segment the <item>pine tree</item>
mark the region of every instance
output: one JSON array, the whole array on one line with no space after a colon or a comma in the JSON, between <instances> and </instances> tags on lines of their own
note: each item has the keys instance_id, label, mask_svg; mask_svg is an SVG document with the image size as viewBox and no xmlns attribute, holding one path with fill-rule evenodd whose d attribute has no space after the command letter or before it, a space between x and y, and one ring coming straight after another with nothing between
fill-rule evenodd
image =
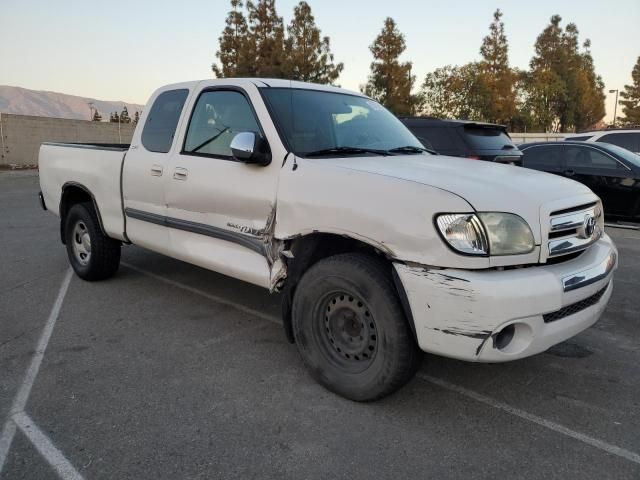
<instances>
[{"instance_id":1,"label":"pine tree","mask_svg":"<svg viewBox=\"0 0 640 480\"><path fill-rule=\"evenodd\" d=\"M257 0L257 4L247 0L249 34L246 46L247 50L254 53L251 60L255 70L253 74L260 77L266 77L285 78L289 69L287 65L284 45L285 41L283 21L277 14L274 0Z\"/></svg>"},{"instance_id":2,"label":"pine tree","mask_svg":"<svg viewBox=\"0 0 640 480\"><path fill-rule=\"evenodd\" d=\"M102 121L102 117L97 109L94 109L94 113L91 121L100 122Z\"/></svg>"},{"instance_id":3,"label":"pine tree","mask_svg":"<svg viewBox=\"0 0 640 480\"><path fill-rule=\"evenodd\" d=\"M620 123L627 126L640 126L640 58L639 56L632 71L632 85L624 85L624 90L620 93L620 97L624 100L620 100L619 104L623 106L622 111L625 117L617 117Z\"/></svg>"},{"instance_id":4,"label":"pine tree","mask_svg":"<svg viewBox=\"0 0 640 480\"><path fill-rule=\"evenodd\" d=\"M329 37L321 37L320 29L316 25L310 7L305 1L301 1L294 9L294 15L287 29L288 37L285 43L287 57L288 75L289 79L324 84L332 84L339 76L344 67L343 63L333 64L334 57L330 50L330 42Z\"/></svg>"},{"instance_id":5,"label":"pine tree","mask_svg":"<svg viewBox=\"0 0 640 480\"><path fill-rule=\"evenodd\" d=\"M412 62L400 62L399 58L406 47L404 37L398 29L393 19L388 17L381 32L370 47L374 60L370 65L371 72L364 90L365 94L379 101L397 115L412 115L416 110L418 98L411 93L415 78L411 73Z\"/></svg>"},{"instance_id":6,"label":"pine tree","mask_svg":"<svg viewBox=\"0 0 640 480\"><path fill-rule=\"evenodd\" d=\"M127 107L125 105L120 115L120 123L127 124L131 122L131 119L129 115Z\"/></svg>"},{"instance_id":7,"label":"pine tree","mask_svg":"<svg viewBox=\"0 0 640 480\"><path fill-rule=\"evenodd\" d=\"M494 19L490 26L490 33L483 40L480 51L483 60L479 63L480 73L479 81L483 89L484 98L481 115L484 120L495 123L508 124L515 113L515 102L516 94L514 89L516 77L509 65L508 56L508 43L504 29L504 24L501 20L503 14L498 8L494 14Z\"/></svg>"},{"instance_id":8,"label":"pine tree","mask_svg":"<svg viewBox=\"0 0 640 480\"><path fill-rule=\"evenodd\" d=\"M119 112L113 112L110 116L110 122L113 123L120 123L120 117L118 113Z\"/></svg>"},{"instance_id":9,"label":"pine tree","mask_svg":"<svg viewBox=\"0 0 640 480\"><path fill-rule=\"evenodd\" d=\"M135 111L133 119L133 122L132 122L134 126L137 126L138 123L140 118L140 113L139 111Z\"/></svg>"},{"instance_id":10,"label":"pine tree","mask_svg":"<svg viewBox=\"0 0 640 480\"><path fill-rule=\"evenodd\" d=\"M213 63L212 70L216 78L251 76L255 76L255 65L251 48L247 23L245 16L242 12L243 4L241 0L231 0L231 5L232 9L228 14L226 21L226 25L219 39L219 49L216 53L216 57L220 60L220 65Z\"/></svg>"},{"instance_id":11,"label":"pine tree","mask_svg":"<svg viewBox=\"0 0 640 480\"><path fill-rule=\"evenodd\" d=\"M554 14L548 27L538 36L535 46L536 53L530 62L531 72L526 84L527 88L528 105L534 122L544 131L566 131L583 129L598 122L604 115L604 85L600 77L596 74L592 58L589 51L590 43L588 39L583 45L584 50L579 52L578 30L575 24L569 23L564 31L560 25L561 17Z\"/></svg>"}]
</instances>

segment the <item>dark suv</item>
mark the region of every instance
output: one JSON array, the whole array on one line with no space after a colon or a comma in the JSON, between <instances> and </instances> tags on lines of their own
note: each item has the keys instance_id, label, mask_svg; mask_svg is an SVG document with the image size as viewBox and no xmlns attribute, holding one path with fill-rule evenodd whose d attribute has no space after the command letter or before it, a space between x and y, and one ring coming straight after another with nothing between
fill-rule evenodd
<instances>
[{"instance_id":1,"label":"dark suv","mask_svg":"<svg viewBox=\"0 0 640 480\"><path fill-rule=\"evenodd\" d=\"M521 165L521 158L522 154L513 143L504 126L495 124L458 120L445 120L423 117L400 117L400 119L423 144L427 148L436 150L439 154L504 163L510 163Z\"/></svg>"}]
</instances>

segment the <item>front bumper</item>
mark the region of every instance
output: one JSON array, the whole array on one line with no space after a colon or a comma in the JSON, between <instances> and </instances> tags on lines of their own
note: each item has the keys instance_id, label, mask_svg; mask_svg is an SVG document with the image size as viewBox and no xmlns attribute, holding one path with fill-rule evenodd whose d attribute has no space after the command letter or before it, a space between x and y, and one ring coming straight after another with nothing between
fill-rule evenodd
<instances>
[{"instance_id":1,"label":"front bumper","mask_svg":"<svg viewBox=\"0 0 640 480\"><path fill-rule=\"evenodd\" d=\"M420 348L427 352L469 361L486 362L504 362L537 354L593 325L599 318L608 303L613 287L613 272L617 267L617 249L607 234L577 258L556 265L539 265L507 270L482 270L432 269L396 263L395 268L405 290L411 311Z\"/></svg>"}]
</instances>

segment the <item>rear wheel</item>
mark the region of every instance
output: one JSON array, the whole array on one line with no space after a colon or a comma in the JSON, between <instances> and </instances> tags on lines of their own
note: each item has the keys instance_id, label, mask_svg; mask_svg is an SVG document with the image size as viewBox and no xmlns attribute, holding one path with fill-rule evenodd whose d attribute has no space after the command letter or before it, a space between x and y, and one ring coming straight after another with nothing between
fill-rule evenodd
<instances>
[{"instance_id":1,"label":"rear wheel","mask_svg":"<svg viewBox=\"0 0 640 480\"><path fill-rule=\"evenodd\" d=\"M292 307L293 331L298 348L307 367L316 380L331 391L350 399L358 401L369 401L381 398L393 392L405 384L412 377L420 363L422 355L414 340L390 277L389 265L374 257L362 254L342 254L319 261L308 270L297 285Z\"/></svg>"},{"instance_id":2,"label":"rear wheel","mask_svg":"<svg viewBox=\"0 0 640 480\"><path fill-rule=\"evenodd\" d=\"M113 276L119 268L121 249L121 245L119 241L109 238L102 233L97 216L93 207L90 203L81 203L71 207L65 219L65 236L67 252L71 265L78 276L89 281L102 280Z\"/></svg>"}]
</instances>

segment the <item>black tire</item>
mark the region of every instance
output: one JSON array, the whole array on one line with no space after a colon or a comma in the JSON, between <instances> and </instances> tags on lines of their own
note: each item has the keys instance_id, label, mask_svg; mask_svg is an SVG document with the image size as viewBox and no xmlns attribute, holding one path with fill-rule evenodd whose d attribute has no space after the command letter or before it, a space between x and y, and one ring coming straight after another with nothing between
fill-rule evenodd
<instances>
[{"instance_id":1,"label":"black tire","mask_svg":"<svg viewBox=\"0 0 640 480\"><path fill-rule=\"evenodd\" d=\"M76 274L81 278L88 281L104 280L114 275L118 271L121 254L121 243L104 235L100 227L98 217L91 203L81 203L72 206L64 219L66 247L70 263Z\"/></svg>"},{"instance_id":2,"label":"black tire","mask_svg":"<svg viewBox=\"0 0 640 480\"><path fill-rule=\"evenodd\" d=\"M313 265L303 276L296 287L292 308L292 320L294 337L303 360L313 377L329 390L354 401L374 401L394 392L412 378L421 362L422 354L413 337L391 278L390 265L372 256L356 253L349 253L326 258Z\"/></svg>"}]
</instances>

